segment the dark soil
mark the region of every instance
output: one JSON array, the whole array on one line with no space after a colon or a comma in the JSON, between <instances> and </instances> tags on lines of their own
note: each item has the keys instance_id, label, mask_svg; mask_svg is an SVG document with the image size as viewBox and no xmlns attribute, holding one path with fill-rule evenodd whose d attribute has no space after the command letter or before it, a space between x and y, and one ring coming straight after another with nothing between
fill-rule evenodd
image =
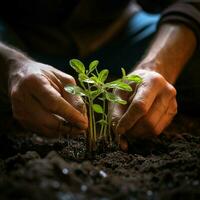
<instances>
[{"instance_id":1,"label":"dark soil","mask_svg":"<svg viewBox=\"0 0 200 200\"><path fill-rule=\"evenodd\" d=\"M0 149L0 199L3 200L58 200L97 199L106 200L111 199L136 200L149 199L147 200L169 199L180 200L200 199L200 126L199 119L183 116L177 116L172 124L159 138L149 141L141 140L134 141L128 154L118 150L110 150L106 153L99 153L92 159L85 159L85 155L86 151L84 138L74 139L67 138L51 139L46 139L31 133L20 130L16 122L9 118L1 120Z\"/></svg>"}]
</instances>

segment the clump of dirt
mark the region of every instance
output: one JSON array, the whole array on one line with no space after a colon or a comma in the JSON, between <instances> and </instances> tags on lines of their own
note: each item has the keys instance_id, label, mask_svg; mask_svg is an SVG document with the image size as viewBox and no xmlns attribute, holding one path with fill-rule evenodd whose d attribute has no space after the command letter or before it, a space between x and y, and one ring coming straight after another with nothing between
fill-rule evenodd
<instances>
[{"instance_id":1,"label":"clump of dirt","mask_svg":"<svg viewBox=\"0 0 200 200\"><path fill-rule=\"evenodd\" d=\"M97 199L106 200L111 199L115 200L122 199L133 200L137 199L141 200L146 199L150 200L167 199L199 199L200 195L200 128L199 119L180 115L175 119L170 127L160 136L151 140L139 140L133 141L128 153L123 152L115 148L111 149L107 152L99 152L91 159L84 157L87 155L85 138L81 137L77 139L68 138L48 139L36 135L22 130L18 126L15 121L8 119L1 128L0 141L0 199L5 200L45 200L43 199L54 200Z\"/></svg>"}]
</instances>

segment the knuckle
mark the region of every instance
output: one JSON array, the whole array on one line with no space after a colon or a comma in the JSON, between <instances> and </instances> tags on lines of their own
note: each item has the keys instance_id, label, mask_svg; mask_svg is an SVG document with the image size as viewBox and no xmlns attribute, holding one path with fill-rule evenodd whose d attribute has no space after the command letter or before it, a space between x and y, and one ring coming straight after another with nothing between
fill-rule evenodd
<instances>
[{"instance_id":1,"label":"knuckle","mask_svg":"<svg viewBox=\"0 0 200 200\"><path fill-rule=\"evenodd\" d=\"M42 74L29 74L22 78L21 82L21 86L22 88L25 87L32 88L32 86L37 86L35 85L40 86L41 86L41 82L42 83L46 80L40 75Z\"/></svg>"},{"instance_id":2,"label":"knuckle","mask_svg":"<svg viewBox=\"0 0 200 200\"><path fill-rule=\"evenodd\" d=\"M29 84L31 81L31 83L36 81L38 78L35 74L28 74L30 75L26 75L24 78L23 76L22 83L27 84Z\"/></svg>"},{"instance_id":3,"label":"knuckle","mask_svg":"<svg viewBox=\"0 0 200 200\"><path fill-rule=\"evenodd\" d=\"M168 86L168 90L171 97L175 97L177 93L176 89L170 84Z\"/></svg>"},{"instance_id":4,"label":"knuckle","mask_svg":"<svg viewBox=\"0 0 200 200\"><path fill-rule=\"evenodd\" d=\"M143 101L139 100L141 101L136 101L134 105L135 109L137 112L142 114L143 115L147 114L148 110L147 105L145 101Z\"/></svg>"},{"instance_id":5,"label":"knuckle","mask_svg":"<svg viewBox=\"0 0 200 200\"><path fill-rule=\"evenodd\" d=\"M163 76L158 73L154 72L152 76L152 81L155 83L153 84L160 85L164 84L165 80Z\"/></svg>"},{"instance_id":6,"label":"knuckle","mask_svg":"<svg viewBox=\"0 0 200 200\"><path fill-rule=\"evenodd\" d=\"M74 78L70 75L67 76L69 82L73 84L76 84L76 82Z\"/></svg>"}]
</instances>

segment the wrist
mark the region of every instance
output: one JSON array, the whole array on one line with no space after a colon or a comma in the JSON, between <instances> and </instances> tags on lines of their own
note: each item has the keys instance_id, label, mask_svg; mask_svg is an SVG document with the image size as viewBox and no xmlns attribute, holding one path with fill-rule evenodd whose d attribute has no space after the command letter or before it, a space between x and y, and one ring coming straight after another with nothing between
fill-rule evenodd
<instances>
[{"instance_id":1,"label":"wrist","mask_svg":"<svg viewBox=\"0 0 200 200\"><path fill-rule=\"evenodd\" d=\"M192 55L196 46L196 39L194 33L190 29L185 26L181 24L163 24L159 29L149 48L146 53L145 57L141 61L135 69L141 69L145 70L154 71L162 75L169 83L174 84L179 75L187 62Z\"/></svg>"},{"instance_id":2,"label":"wrist","mask_svg":"<svg viewBox=\"0 0 200 200\"><path fill-rule=\"evenodd\" d=\"M151 71L156 72L163 76L169 83L174 84L178 76L178 74L174 73L175 74L170 73L170 71L167 63L162 62L162 59L156 58L152 56L153 57L147 57L142 60L136 67L134 70L143 70L153 72Z\"/></svg>"},{"instance_id":3,"label":"wrist","mask_svg":"<svg viewBox=\"0 0 200 200\"><path fill-rule=\"evenodd\" d=\"M17 52L18 53L15 52L15 53L12 54L14 55L10 55L10 56L6 58L6 64L8 67L8 71L9 73L16 70L17 69L21 68L22 67L27 63L32 62L31 59L22 54Z\"/></svg>"},{"instance_id":4,"label":"wrist","mask_svg":"<svg viewBox=\"0 0 200 200\"><path fill-rule=\"evenodd\" d=\"M158 55L147 54L149 55L142 59L134 69L134 71L136 70L140 70L151 71L156 72L163 76L170 84L175 84L176 81L184 65L183 63L176 62L176 60L172 62L171 59L166 56L166 54L156 54Z\"/></svg>"},{"instance_id":5,"label":"wrist","mask_svg":"<svg viewBox=\"0 0 200 200\"><path fill-rule=\"evenodd\" d=\"M11 54L7 59L6 57L6 65L8 70L7 73L7 83L8 95L10 95L10 93L11 87L24 77L25 72L26 74L28 64L33 62L33 61L24 55L19 52L14 52L12 56Z\"/></svg>"}]
</instances>

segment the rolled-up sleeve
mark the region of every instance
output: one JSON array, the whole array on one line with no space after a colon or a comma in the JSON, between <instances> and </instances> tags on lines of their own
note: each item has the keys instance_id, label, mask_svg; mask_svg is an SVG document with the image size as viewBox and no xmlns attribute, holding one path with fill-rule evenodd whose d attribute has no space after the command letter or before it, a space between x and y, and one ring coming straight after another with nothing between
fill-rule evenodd
<instances>
[{"instance_id":1,"label":"rolled-up sleeve","mask_svg":"<svg viewBox=\"0 0 200 200\"><path fill-rule=\"evenodd\" d=\"M142 7L142 8L148 12L154 13L157 12L161 12L161 16L160 20L158 24L158 27L162 24L167 22L182 23L191 28L195 34L197 39L199 49L200 47L200 0L176 0L178 1L172 0L137 0L137 1Z\"/></svg>"},{"instance_id":2,"label":"rolled-up sleeve","mask_svg":"<svg viewBox=\"0 0 200 200\"><path fill-rule=\"evenodd\" d=\"M159 26L160 25L167 22L183 23L187 26L192 29L195 34L197 38L198 43L198 47L200 47L200 0L196 0L191 1L179 1L171 5L162 12L161 18L159 22Z\"/></svg>"}]
</instances>

